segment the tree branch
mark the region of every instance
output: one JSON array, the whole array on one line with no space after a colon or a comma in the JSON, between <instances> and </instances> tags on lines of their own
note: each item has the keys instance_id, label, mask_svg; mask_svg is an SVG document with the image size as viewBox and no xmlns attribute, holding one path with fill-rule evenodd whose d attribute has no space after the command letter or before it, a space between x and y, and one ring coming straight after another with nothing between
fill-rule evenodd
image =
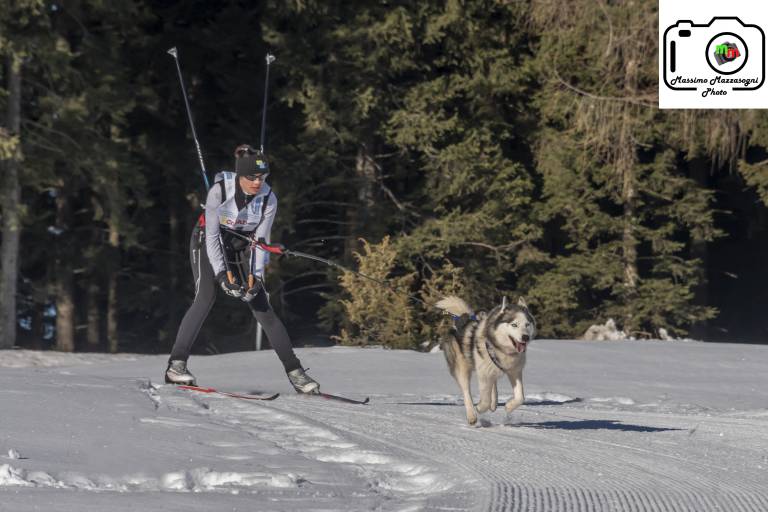
<instances>
[{"instance_id":1,"label":"tree branch","mask_svg":"<svg viewBox=\"0 0 768 512\"><path fill-rule=\"evenodd\" d=\"M328 219L305 219L297 221L293 223L297 225L300 224L315 224L324 223L340 225L351 225L355 224L351 222L339 221Z\"/></svg>"},{"instance_id":2,"label":"tree branch","mask_svg":"<svg viewBox=\"0 0 768 512\"><path fill-rule=\"evenodd\" d=\"M82 150L82 147L77 141L67 134L59 130L49 127L37 122L27 119L22 119L22 125L30 125L60 136L72 143L77 149Z\"/></svg>"},{"instance_id":3,"label":"tree branch","mask_svg":"<svg viewBox=\"0 0 768 512\"><path fill-rule=\"evenodd\" d=\"M606 96L596 95L583 90L567 82L561 78L556 68L553 67L552 72L558 82L568 89L580 95L599 101L612 101L629 103L652 108L657 108L658 104L648 100L652 100L657 97L654 95L617 97L613 96Z\"/></svg>"},{"instance_id":4,"label":"tree branch","mask_svg":"<svg viewBox=\"0 0 768 512\"><path fill-rule=\"evenodd\" d=\"M324 288L329 289L333 287L331 284L322 284L310 285L298 288L288 291L281 293L284 297L303 291L307 290Z\"/></svg>"}]
</instances>

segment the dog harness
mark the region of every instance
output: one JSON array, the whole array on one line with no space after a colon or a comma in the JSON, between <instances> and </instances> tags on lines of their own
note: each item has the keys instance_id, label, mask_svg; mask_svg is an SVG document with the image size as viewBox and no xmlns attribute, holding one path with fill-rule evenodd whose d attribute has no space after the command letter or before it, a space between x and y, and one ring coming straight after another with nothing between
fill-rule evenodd
<instances>
[{"instance_id":1,"label":"dog harness","mask_svg":"<svg viewBox=\"0 0 768 512\"><path fill-rule=\"evenodd\" d=\"M466 314L460 315L454 315L449 313L454 323L454 329L458 332L462 331L470 321L476 321L478 320L477 316L473 313L470 315Z\"/></svg>"},{"instance_id":2,"label":"dog harness","mask_svg":"<svg viewBox=\"0 0 768 512\"><path fill-rule=\"evenodd\" d=\"M486 336L485 342L485 346L490 358L496 367L505 372L507 371L501 364L492 345L490 343Z\"/></svg>"},{"instance_id":3,"label":"dog harness","mask_svg":"<svg viewBox=\"0 0 768 512\"><path fill-rule=\"evenodd\" d=\"M478 321L477 315L473 313L471 314L455 315L451 314L454 324L454 328L457 333L463 331L467 324L472 321ZM501 364L495 350L489 341L487 337L485 337L485 347L491 360L497 368L505 372L507 371Z\"/></svg>"}]
</instances>

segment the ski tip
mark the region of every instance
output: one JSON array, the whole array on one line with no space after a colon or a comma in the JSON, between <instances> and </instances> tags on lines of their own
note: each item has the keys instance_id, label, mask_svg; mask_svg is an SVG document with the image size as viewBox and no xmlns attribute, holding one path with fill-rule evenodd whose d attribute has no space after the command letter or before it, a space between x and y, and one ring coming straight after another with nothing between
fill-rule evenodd
<instances>
[{"instance_id":1,"label":"ski tip","mask_svg":"<svg viewBox=\"0 0 768 512\"><path fill-rule=\"evenodd\" d=\"M318 396L325 399L329 400L333 400L345 403L353 404L364 405L369 403L370 399L371 398L367 397L363 400L359 400L337 395L327 393L323 392L309 394L306 396Z\"/></svg>"},{"instance_id":2,"label":"ski tip","mask_svg":"<svg viewBox=\"0 0 768 512\"><path fill-rule=\"evenodd\" d=\"M280 393L268 394L243 394L224 392L220 392L225 396L247 400L271 401L274 400L280 396Z\"/></svg>"}]
</instances>

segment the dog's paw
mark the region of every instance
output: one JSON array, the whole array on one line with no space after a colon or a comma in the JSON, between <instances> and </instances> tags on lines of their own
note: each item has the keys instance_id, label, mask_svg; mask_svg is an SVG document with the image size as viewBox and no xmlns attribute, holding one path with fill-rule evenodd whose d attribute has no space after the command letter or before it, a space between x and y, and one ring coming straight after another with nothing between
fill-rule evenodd
<instances>
[{"instance_id":1,"label":"dog's paw","mask_svg":"<svg viewBox=\"0 0 768 512\"><path fill-rule=\"evenodd\" d=\"M522 404L522 403L521 399L520 401L514 399L508 400L505 405L505 409L507 413L510 413L516 409Z\"/></svg>"},{"instance_id":2,"label":"dog's paw","mask_svg":"<svg viewBox=\"0 0 768 512\"><path fill-rule=\"evenodd\" d=\"M511 427L520 426L522 423L521 419L518 417L509 413L507 413L503 425Z\"/></svg>"},{"instance_id":3,"label":"dog's paw","mask_svg":"<svg viewBox=\"0 0 768 512\"><path fill-rule=\"evenodd\" d=\"M483 413L487 411L491 408L491 406L490 402L486 402L481 400L478 404L477 407L477 412L479 413Z\"/></svg>"}]
</instances>

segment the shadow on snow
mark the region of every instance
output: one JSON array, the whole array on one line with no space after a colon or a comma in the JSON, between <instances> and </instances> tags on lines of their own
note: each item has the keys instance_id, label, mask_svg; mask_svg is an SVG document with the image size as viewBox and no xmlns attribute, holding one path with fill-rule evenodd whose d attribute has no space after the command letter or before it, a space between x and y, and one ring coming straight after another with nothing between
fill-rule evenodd
<instances>
[{"instance_id":1,"label":"shadow on snow","mask_svg":"<svg viewBox=\"0 0 768 512\"><path fill-rule=\"evenodd\" d=\"M584 402L582 398L571 398L573 399L558 401L552 400L530 401L523 402L525 406L548 406L559 405ZM413 402L396 402L397 405L431 406L456 406L463 405L463 401L459 400L457 401L443 401ZM497 402L497 407L504 407L505 402Z\"/></svg>"},{"instance_id":2,"label":"shadow on snow","mask_svg":"<svg viewBox=\"0 0 768 512\"><path fill-rule=\"evenodd\" d=\"M671 428L655 427L642 425L624 424L618 421L612 420L561 420L559 421L531 422L522 422L507 424L505 426L544 429L579 430L615 430L629 432L655 432L674 431L685 430L678 428Z\"/></svg>"}]
</instances>

